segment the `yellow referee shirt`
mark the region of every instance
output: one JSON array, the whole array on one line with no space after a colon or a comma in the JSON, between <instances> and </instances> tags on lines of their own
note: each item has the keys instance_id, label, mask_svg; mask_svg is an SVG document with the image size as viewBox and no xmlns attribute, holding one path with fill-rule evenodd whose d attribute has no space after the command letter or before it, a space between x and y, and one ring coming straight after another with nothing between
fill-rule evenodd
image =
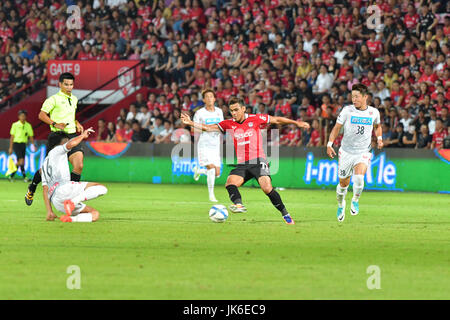
<instances>
[{"instance_id":1,"label":"yellow referee shirt","mask_svg":"<svg viewBox=\"0 0 450 320\"><path fill-rule=\"evenodd\" d=\"M48 114L51 120L57 123L63 123L67 124L64 130L67 133L76 133L76 129L75 116L77 105L78 100L73 94L69 96L63 92L59 91L59 92L51 96L45 100L42 106L41 110ZM51 131L60 131L60 130L52 126L50 126Z\"/></svg>"},{"instance_id":2,"label":"yellow referee shirt","mask_svg":"<svg viewBox=\"0 0 450 320\"><path fill-rule=\"evenodd\" d=\"M13 142L16 143L28 143L28 141L29 137L33 137L34 135L33 130L31 124L27 122L23 123L19 120L19 121L13 123L11 127L10 134L10 135L14 136Z\"/></svg>"}]
</instances>

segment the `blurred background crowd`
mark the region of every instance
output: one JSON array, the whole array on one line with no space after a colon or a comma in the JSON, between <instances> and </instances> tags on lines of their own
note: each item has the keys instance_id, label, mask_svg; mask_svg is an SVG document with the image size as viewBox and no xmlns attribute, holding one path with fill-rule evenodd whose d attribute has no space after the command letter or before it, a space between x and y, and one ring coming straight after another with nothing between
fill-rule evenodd
<instances>
[{"instance_id":1,"label":"blurred background crowd","mask_svg":"<svg viewBox=\"0 0 450 320\"><path fill-rule=\"evenodd\" d=\"M203 0L146 1L138 0L50 1L5 0L0 3L0 109L5 98L28 84L45 77L45 66L48 59L111 60L145 60L144 85L151 89L148 96L137 95L136 101L117 115L117 121L109 123L99 120L96 141L126 141L160 143L191 141L176 129L184 128L180 120L181 111L193 113L203 105L201 91L212 87L216 94L217 106L223 110L225 118L230 118L227 102L231 96L241 97L247 103L247 113L266 113L311 122L311 129L303 130L291 126L280 129L280 135L272 144L295 146L325 146L329 134L342 107L351 103L351 86L361 82L369 87L369 104L379 109L383 126L383 139L386 147L425 148L442 148L448 135L450 88L450 56L448 39L450 32L450 2L443 0L243 0ZM67 29L67 8L70 4L80 7L81 29ZM23 97L29 91L22 91L18 97ZM376 5L375 11L368 10L371 5Z\"/></svg>"}]
</instances>

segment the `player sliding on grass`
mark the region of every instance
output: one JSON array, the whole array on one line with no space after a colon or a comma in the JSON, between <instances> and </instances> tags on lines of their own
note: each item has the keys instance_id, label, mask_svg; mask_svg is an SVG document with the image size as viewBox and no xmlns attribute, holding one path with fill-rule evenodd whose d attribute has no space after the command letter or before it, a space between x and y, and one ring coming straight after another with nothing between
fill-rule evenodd
<instances>
[{"instance_id":1,"label":"player sliding on grass","mask_svg":"<svg viewBox=\"0 0 450 320\"><path fill-rule=\"evenodd\" d=\"M98 220L99 216L99 212L93 208L85 205L82 201L94 199L107 193L107 188L97 183L87 182L77 182L71 181L71 176L69 166L67 160L67 155L72 149L76 147L93 132L92 128L85 130L79 135L69 140L69 135L62 131L51 133L48 138L47 155L41 167L44 202L47 210L47 220L51 221L58 217L53 212L51 202L58 211L67 213L61 216L60 220L64 222L93 222Z\"/></svg>"},{"instance_id":2,"label":"player sliding on grass","mask_svg":"<svg viewBox=\"0 0 450 320\"><path fill-rule=\"evenodd\" d=\"M377 146L379 150L383 147L382 136L382 130L379 111L375 108L367 105L368 91L367 87L362 84L357 84L352 86L352 100L353 104L343 108L337 119L336 124L330 134L327 146L327 153L332 159L336 154L332 146L342 126L344 126L344 134L341 146L339 150L339 160L338 167L339 183L336 189L338 205L337 216L338 221L342 222L345 217L345 198L352 174L353 176L353 195L350 212L353 216L359 214L359 204L358 202L364 187L364 176L369 166L372 155L370 151L373 127L376 125Z\"/></svg>"},{"instance_id":3,"label":"player sliding on grass","mask_svg":"<svg viewBox=\"0 0 450 320\"><path fill-rule=\"evenodd\" d=\"M245 113L246 108L242 100L234 97L229 100L229 109L233 119L225 120L217 124L207 125L193 122L188 115L182 114L181 118L184 124L209 132L216 131L227 132L233 137L236 154L238 162L236 168L231 171L227 179L226 186L230 198L233 203L230 207L231 212L247 212L246 208L242 203L242 198L239 192L238 188L251 179L255 178L264 192L269 198L274 206L280 211L284 219L287 224L294 224L294 221L285 207L278 192L272 187L270 173L268 163L262 145L262 137L260 129L265 127L268 124L278 124L283 125L294 124L301 128L308 128L309 124L302 121L296 121L282 117L275 117L264 114L253 115Z\"/></svg>"}]
</instances>

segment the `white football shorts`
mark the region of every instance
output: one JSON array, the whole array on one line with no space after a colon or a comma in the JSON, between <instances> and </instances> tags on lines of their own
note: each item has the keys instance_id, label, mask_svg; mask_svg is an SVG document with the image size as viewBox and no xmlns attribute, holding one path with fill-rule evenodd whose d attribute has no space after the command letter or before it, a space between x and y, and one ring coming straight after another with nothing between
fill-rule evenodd
<instances>
[{"instance_id":1,"label":"white football shorts","mask_svg":"<svg viewBox=\"0 0 450 320\"><path fill-rule=\"evenodd\" d=\"M64 203L65 200L69 200L77 196L84 191L88 183L89 182L74 182L72 181L57 187L52 196L51 201L57 210L65 214ZM80 202L81 203L76 204L74 209L72 213L74 216L80 213L86 206L84 203Z\"/></svg>"},{"instance_id":2,"label":"white football shorts","mask_svg":"<svg viewBox=\"0 0 450 320\"><path fill-rule=\"evenodd\" d=\"M218 147L216 148L198 148L198 157L199 165L201 166L205 166L211 164L215 165L217 167L221 167L221 161L220 148Z\"/></svg>"},{"instance_id":3,"label":"white football shorts","mask_svg":"<svg viewBox=\"0 0 450 320\"><path fill-rule=\"evenodd\" d=\"M340 148L338 153L339 157L338 164L338 175L340 179L344 179L349 177L353 175L353 170L356 165L360 163L365 163L369 168L372 155L373 154L369 152L358 154L351 154L346 152Z\"/></svg>"}]
</instances>

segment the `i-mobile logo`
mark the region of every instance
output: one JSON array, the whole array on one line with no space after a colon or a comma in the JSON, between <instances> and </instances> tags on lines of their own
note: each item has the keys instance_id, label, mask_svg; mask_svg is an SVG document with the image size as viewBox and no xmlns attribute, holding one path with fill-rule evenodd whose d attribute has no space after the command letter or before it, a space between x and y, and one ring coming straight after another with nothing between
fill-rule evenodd
<instances>
[{"instance_id":1,"label":"i-mobile logo","mask_svg":"<svg viewBox=\"0 0 450 320\"><path fill-rule=\"evenodd\" d=\"M362 117L352 116L351 118L351 122L352 124L367 125L372 125L373 119L369 117Z\"/></svg>"},{"instance_id":2,"label":"i-mobile logo","mask_svg":"<svg viewBox=\"0 0 450 320\"><path fill-rule=\"evenodd\" d=\"M395 187L397 173L395 164L391 161L387 161L385 153L381 153L376 157L372 156L372 160L365 176L365 183L367 189L378 190L393 190L404 191ZM338 183L338 161L325 159L323 160L319 160L315 166L314 161L314 154L311 152L307 154L306 165L303 179L305 183L310 184L315 180L316 185L334 185ZM345 175L345 172L341 172L341 175Z\"/></svg>"},{"instance_id":3,"label":"i-mobile logo","mask_svg":"<svg viewBox=\"0 0 450 320\"><path fill-rule=\"evenodd\" d=\"M249 137L253 136L253 129L252 131L248 131L242 134L235 134L234 137L238 140Z\"/></svg>"}]
</instances>

